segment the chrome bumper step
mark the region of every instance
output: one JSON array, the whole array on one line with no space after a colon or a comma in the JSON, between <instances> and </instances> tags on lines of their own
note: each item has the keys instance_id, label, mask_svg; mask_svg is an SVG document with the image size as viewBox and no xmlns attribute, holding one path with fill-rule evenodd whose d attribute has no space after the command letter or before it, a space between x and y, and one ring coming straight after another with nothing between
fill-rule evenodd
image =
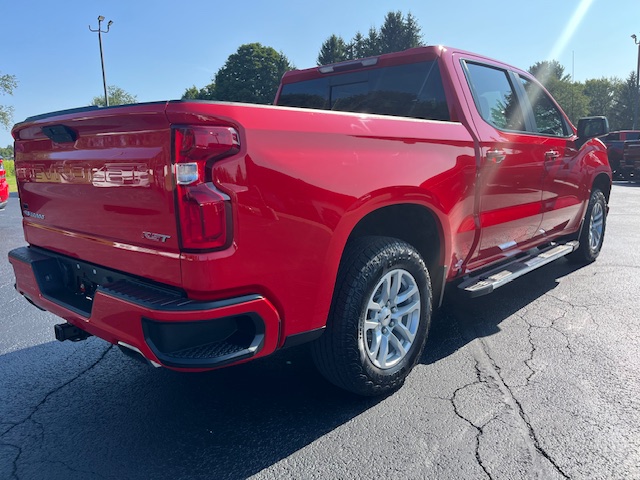
<instances>
[{"instance_id":1,"label":"chrome bumper step","mask_svg":"<svg viewBox=\"0 0 640 480\"><path fill-rule=\"evenodd\" d=\"M467 278L460 283L457 288L470 297L476 297L488 294L500 287L526 274L572 252L578 248L578 241L572 241L561 244L551 244L545 248L537 249L531 253L527 253L490 270L474 276Z\"/></svg>"}]
</instances>

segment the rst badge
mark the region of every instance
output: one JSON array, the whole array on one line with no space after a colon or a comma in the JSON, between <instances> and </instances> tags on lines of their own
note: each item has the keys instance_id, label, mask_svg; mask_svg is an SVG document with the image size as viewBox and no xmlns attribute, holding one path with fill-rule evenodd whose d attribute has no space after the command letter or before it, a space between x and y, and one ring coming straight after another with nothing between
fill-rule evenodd
<instances>
[{"instance_id":1,"label":"rst badge","mask_svg":"<svg viewBox=\"0 0 640 480\"><path fill-rule=\"evenodd\" d=\"M172 236L158 233L144 231L142 234L143 238L153 241L157 242L164 243Z\"/></svg>"}]
</instances>

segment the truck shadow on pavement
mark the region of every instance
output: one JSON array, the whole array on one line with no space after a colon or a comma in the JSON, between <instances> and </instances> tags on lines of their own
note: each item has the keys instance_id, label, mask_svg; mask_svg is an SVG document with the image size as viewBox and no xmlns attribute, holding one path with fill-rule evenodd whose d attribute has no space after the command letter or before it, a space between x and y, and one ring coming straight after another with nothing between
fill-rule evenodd
<instances>
[{"instance_id":1,"label":"truck shadow on pavement","mask_svg":"<svg viewBox=\"0 0 640 480\"><path fill-rule=\"evenodd\" d=\"M263 360L214 372L187 374L154 369L125 357L119 350L94 337L76 346L52 342L0 356L0 372L13 372L4 384L3 403L0 407L0 478L91 479L95 478L160 479L235 479L246 478L286 458L377 404L382 399L363 399L334 388L316 372L304 348L289 349Z\"/></svg>"},{"instance_id":2,"label":"truck shadow on pavement","mask_svg":"<svg viewBox=\"0 0 640 480\"><path fill-rule=\"evenodd\" d=\"M0 410L0 457L4 466L0 471L1 478L40 478L45 470L49 479L136 478L197 478L245 478L277 463L357 417L384 400L357 397L339 390L324 380L313 367L307 349L300 347L279 352L270 358L218 371L196 374L184 374L152 368L135 362L101 340L91 339L77 344L52 342L0 356L0 372L8 372ZM559 261L504 287L487 297L461 301L450 296L434 317L432 331L421 363L430 364L444 358L476 338L488 336L498 331L500 323L519 309L549 292L557 285L557 279L577 269L566 261ZM307 458L297 471L320 471L321 467Z\"/></svg>"}]
</instances>

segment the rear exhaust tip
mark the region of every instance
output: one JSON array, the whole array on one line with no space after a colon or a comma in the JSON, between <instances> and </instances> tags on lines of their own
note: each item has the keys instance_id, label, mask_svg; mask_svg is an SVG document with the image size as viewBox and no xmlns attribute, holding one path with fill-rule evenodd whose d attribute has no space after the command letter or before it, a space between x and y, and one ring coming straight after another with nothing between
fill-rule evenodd
<instances>
[{"instance_id":1,"label":"rear exhaust tip","mask_svg":"<svg viewBox=\"0 0 640 480\"><path fill-rule=\"evenodd\" d=\"M68 340L76 342L81 341L86 339L92 335L85 331L69 323L65 323L63 324L58 324L54 326L55 338L59 341L63 341Z\"/></svg>"}]
</instances>

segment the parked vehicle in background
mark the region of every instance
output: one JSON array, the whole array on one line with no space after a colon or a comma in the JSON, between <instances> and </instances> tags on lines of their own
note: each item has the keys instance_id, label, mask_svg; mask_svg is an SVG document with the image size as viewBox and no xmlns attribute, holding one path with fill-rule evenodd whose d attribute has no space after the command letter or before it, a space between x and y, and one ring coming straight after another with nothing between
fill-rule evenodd
<instances>
[{"instance_id":1,"label":"parked vehicle in background","mask_svg":"<svg viewBox=\"0 0 640 480\"><path fill-rule=\"evenodd\" d=\"M640 140L630 140L625 142L622 161L621 164L621 170L625 179L636 182L640 182Z\"/></svg>"},{"instance_id":2,"label":"parked vehicle in background","mask_svg":"<svg viewBox=\"0 0 640 480\"><path fill-rule=\"evenodd\" d=\"M605 117L581 119L576 130L550 95L529 73L473 53L441 47L425 47L284 74L274 106L184 100L57 112L30 118L14 127L16 171L27 246L9 252L18 291L32 303L67 320L55 328L58 340L81 340L93 334L152 364L182 371L206 370L253 360L293 345L310 342L316 366L325 377L340 387L362 395L385 394L399 387L423 354L433 308L439 306L447 284L470 296L481 296L564 255L578 262L594 262L603 244L612 178L605 147L597 137L609 132Z\"/></svg>"},{"instance_id":3,"label":"parked vehicle in background","mask_svg":"<svg viewBox=\"0 0 640 480\"><path fill-rule=\"evenodd\" d=\"M622 168L622 163L624 151L624 146L626 141L640 140L640 130L621 130L612 132L600 138L607 147L608 156L614 179L629 179L625 177L625 171L629 170L626 168Z\"/></svg>"},{"instance_id":4,"label":"parked vehicle in background","mask_svg":"<svg viewBox=\"0 0 640 480\"><path fill-rule=\"evenodd\" d=\"M4 209L8 201L9 195L9 186L6 177L6 172L3 161L3 157L0 157L0 209Z\"/></svg>"}]
</instances>

